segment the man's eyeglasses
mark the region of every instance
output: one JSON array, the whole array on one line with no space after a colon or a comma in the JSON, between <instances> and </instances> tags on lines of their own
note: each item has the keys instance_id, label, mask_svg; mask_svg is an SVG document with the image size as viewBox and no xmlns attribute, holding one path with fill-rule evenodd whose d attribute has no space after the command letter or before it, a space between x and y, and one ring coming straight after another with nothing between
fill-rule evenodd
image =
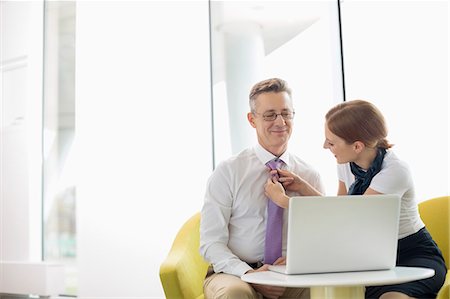
<instances>
[{"instance_id":1,"label":"man's eyeglasses","mask_svg":"<svg viewBox=\"0 0 450 299\"><path fill-rule=\"evenodd\" d=\"M294 118L295 112L293 111L286 111L281 113L269 112L263 113L262 116L265 121L272 121L276 120L279 115L285 120L291 120ZM253 112L255 114L259 114L261 113Z\"/></svg>"}]
</instances>

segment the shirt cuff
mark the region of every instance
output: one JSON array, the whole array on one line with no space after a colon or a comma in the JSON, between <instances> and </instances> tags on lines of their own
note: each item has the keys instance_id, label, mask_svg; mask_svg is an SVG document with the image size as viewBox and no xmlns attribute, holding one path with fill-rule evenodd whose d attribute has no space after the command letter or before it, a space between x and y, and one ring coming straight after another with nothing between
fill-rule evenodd
<instances>
[{"instance_id":1,"label":"shirt cuff","mask_svg":"<svg viewBox=\"0 0 450 299\"><path fill-rule=\"evenodd\" d=\"M233 274L239 277L240 277L246 273L247 271L252 270L253 270L247 263L243 262L236 267Z\"/></svg>"}]
</instances>

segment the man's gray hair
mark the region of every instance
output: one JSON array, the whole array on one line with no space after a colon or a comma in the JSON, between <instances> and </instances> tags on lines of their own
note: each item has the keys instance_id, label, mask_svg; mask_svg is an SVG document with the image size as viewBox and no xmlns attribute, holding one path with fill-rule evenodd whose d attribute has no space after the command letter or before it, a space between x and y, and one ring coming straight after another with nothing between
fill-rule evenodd
<instances>
[{"instance_id":1,"label":"man's gray hair","mask_svg":"<svg viewBox=\"0 0 450 299\"><path fill-rule=\"evenodd\" d=\"M257 96L263 93L274 92L274 93L285 92L292 98L292 92L286 81L278 78L270 78L272 79L267 79L259 82L254 85L251 90L249 96L249 103L251 112L256 112L256 100Z\"/></svg>"}]
</instances>

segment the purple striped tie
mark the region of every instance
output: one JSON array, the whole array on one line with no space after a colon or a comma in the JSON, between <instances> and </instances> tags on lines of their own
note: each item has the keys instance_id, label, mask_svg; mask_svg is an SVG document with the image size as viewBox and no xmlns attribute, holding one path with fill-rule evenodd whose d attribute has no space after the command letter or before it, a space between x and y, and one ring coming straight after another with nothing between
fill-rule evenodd
<instances>
[{"instance_id":1,"label":"purple striped tie","mask_svg":"<svg viewBox=\"0 0 450 299\"><path fill-rule=\"evenodd\" d=\"M283 217L283 208L276 205L273 201L269 199L268 201L267 212L268 216L267 217L266 236L265 243L265 251L264 264L273 264L278 258L282 256L282 239ZM276 158L266 163L266 166L272 169L280 169L284 162L281 160ZM278 174L276 176L278 179Z\"/></svg>"}]
</instances>

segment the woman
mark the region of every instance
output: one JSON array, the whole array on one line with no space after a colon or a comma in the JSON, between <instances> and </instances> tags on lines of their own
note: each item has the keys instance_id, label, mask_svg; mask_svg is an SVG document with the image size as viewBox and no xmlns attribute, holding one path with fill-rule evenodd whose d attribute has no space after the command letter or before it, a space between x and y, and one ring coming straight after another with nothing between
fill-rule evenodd
<instances>
[{"instance_id":1,"label":"woman","mask_svg":"<svg viewBox=\"0 0 450 299\"><path fill-rule=\"evenodd\" d=\"M366 298L435 298L444 281L447 270L441 253L419 216L411 174L407 165L397 157L391 149L392 145L386 140L387 132L384 118L378 109L369 102L361 100L355 100L339 104L331 109L326 115L324 148L329 149L336 159L338 164L338 176L339 182L338 195L377 194L398 194L401 198L401 205L398 241L397 266L425 267L435 269L435 276L430 278L401 284L370 287L366 287ZM296 192L300 195L322 195L300 177L286 170L273 170L272 174L278 173L279 179L274 175L266 182L265 189L266 195L282 207L287 207L290 199L285 193L284 189Z\"/></svg>"}]
</instances>

